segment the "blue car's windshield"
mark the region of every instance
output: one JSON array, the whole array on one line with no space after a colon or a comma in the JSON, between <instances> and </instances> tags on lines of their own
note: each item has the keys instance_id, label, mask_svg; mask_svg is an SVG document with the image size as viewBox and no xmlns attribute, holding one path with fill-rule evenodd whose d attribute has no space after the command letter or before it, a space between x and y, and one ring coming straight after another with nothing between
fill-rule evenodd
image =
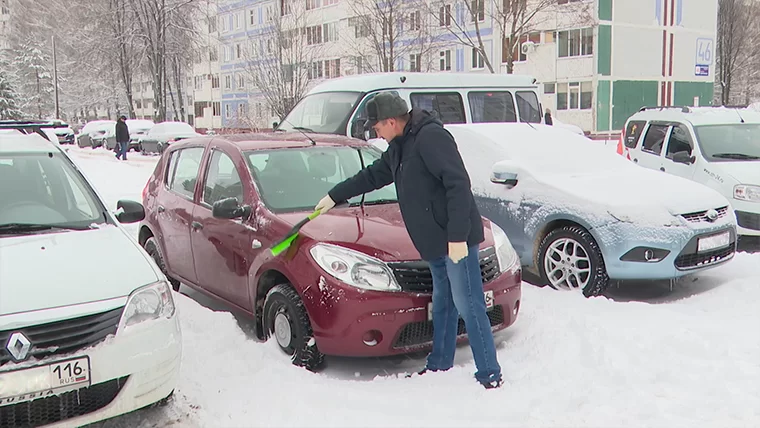
<instances>
[{"instance_id":1,"label":"blue car's windshield","mask_svg":"<svg viewBox=\"0 0 760 428\"><path fill-rule=\"evenodd\" d=\"M358 149L350 147L312 147L300 149L261 150L246 152L245 156L264 203L274 212L310 211L332 187L357 173L362 168ZM365 204L395 203L398 199L393 185L367 193L364 200ZM373 147L364 147L360 149L365 165L369 165L380 158L381 152ZM361 199L360 195L348 201L349 204L358 204Z\"/></svg>"}]
</instances>

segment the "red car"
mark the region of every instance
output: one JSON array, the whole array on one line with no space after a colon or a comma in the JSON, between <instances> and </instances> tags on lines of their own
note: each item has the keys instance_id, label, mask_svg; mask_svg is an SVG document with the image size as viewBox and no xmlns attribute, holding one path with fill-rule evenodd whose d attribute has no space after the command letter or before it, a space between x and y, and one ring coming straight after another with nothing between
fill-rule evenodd
<instances>
[{"instance_id":1,"label":"red car","mask_svg":"<svg viewBox=\"0 0 760 428\"><path fill-rule=\"evenodd\" d=\"M414 352L429 348L432 338L431 305L432 279L427 263L421 261L405 229L393 185L357 197L306 224L288 251L273 257L270 246L284 238L293 225L307 216L326 191L382 156L378 149L364 141L337 136L274 133L257 135L245 134L193 138L173 144L162 155L142 194L147 217L140 225L139 241L169 278L177 291L181 283L246 312L256 320L257 334L262 341L272 335L295 363L314 371L320 367L325 354L345 356L382 356ZM504 232L485 218L486 240L481 246L481 266L492 328L499 331L513 324L517 316L521 297L521 271L516 254ZM465 338L464 322L460 319L460 340Z\"/></svg>"}]
</instances>

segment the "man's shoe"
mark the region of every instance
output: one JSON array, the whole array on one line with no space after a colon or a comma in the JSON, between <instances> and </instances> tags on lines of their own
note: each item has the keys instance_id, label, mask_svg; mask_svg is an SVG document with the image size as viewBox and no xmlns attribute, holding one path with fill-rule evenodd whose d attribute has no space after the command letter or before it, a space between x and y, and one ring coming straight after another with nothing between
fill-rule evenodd
<instances>
[{"instance_id":1,"label":"man's shoe","mask_svg":"<svg viewBox=\"0 0 760 428\"><path fill-rule=\"evenodd\" d=\"M444 371L446 370L433 369L429 369L426 367L421 370L417 372L416 373L416 374L420 376L423 375L428 372L433 372ZM410 378L414 376L415 373L411 373L412 374L406 374L405 378Z\"/></svg>"},{"instance_id":2,"label":"man's shoe","mask_svg":"<svg viewBox=\"0 0 760 428\"><path fill-rule=\"evenodd\" d=\"M503 385L503 381L504 380L500 379L499 380L491 381L482 381L480 382L483 387L487 389L494 389L499 388Z\"/></svg>"}]
</instances>

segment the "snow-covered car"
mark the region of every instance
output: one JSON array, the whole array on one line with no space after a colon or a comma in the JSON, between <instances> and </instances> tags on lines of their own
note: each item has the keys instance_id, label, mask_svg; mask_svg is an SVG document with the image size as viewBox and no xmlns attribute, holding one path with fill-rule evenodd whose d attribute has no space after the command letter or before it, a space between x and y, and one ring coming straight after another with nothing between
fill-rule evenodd
<instances>
[{"instance_id":1,"label":"snow-covered car","mask_svg":"<svg viewBox=\"0 0 760 428\"><path fill-rule=\"evenodd\" d=\"M59 126L53 129L53 130L60 144L75 144L75 133L73 129L66 123L59 120L53 120L52 122Z\"/></svg>"},{"instance_id":2,"label":"snow-covered car","mask_svg":"<svg viewBox=\"0 0 760 428\"><path fill-rule=\"evenodd\" d=\"M115 121L111 120L96 120L87 123L80 131L76 138L77 145L80 147L90 147L95 148L100 147L96 144L102 144L101 138L103 134L105 134L109 128L115 126ZM98 139L97 143L94 139Z\"/></svg>"},{"instance_id":3,"label":"snow-covered car","mask_svg":"<svg viewBox=\"0 0 760 428\"><path fill-rule=\"evenodd\" d=\"M162 122L154 125L145 136L141 137L138 144L140 152L147 153L163 153L164 149L174 142L189 138L203 136L197 132L192 126L183 122L172 122Z\"/></svg>"},{"instance_id":4,"label":"snow-covered car","mask_svg":"<svg viewBox=\"0 0 760 428\"><path fill-rule=\"evenodd\" d=\"M612 280L641 279L673 279L722 264L733 258L736 248L736 220L728 200L717 191L683 178L642 168L603 147L590 143L587 138L545 125L513 124L470 124L446 126L456 139L471 177L481 213L506 231L525 268L540 276L544 282L557 289L581 289L586 296L600 295Z\"/></svg>"},{"instance_id":5,"label":"snow-covered car","mask_svg":"<svg viewBox=\"0 0 760 428\"><path fill-rule=\"evenodd\" d=\"M140 202L119 200L116 212L111 212L76 165L60 147L37 134L27 135L4 133L0 137L0 426L82 426L168 400L177 385L181 356L181 331L171 289L160 269L121 224L140 222L146 215ZM93 263L81 254L109 254L111 263Z\"/></svg>"},{"instance_id":6,"label":"snow-covered car","mask_svg":"<svg viewBox=\"0 0 760 428\"><path fill-rule=\"evenodd\" d=\"M126 122L130 136L130 144L129 148L138 151L139 149L138 145L139 139L145 136L154 125L154 122L149 120L135 119L127 119ZM109 128L103 137L105 141L104 147L109 150L114 150L116 146L115 125L113 127Z\"/></svg>"}]
</instances>

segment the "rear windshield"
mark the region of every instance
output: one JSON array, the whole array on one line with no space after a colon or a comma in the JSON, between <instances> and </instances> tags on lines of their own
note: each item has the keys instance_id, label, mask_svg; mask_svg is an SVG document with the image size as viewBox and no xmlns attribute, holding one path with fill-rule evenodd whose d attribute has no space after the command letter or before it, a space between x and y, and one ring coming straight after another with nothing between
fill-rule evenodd
<instances>
[{"instance_id":1,"label":"rear windshield","mask_svg":"<svg viewBox=\"0 0 760 428\"><path fill-rule=\"evenodd\" d=\"M261 150L246 152L245 156L262 198L269 209L276 213L312 210L322 197L337 184L354 175L362 169L361 153L364 164L368 165L380 159L381 151L371 147L355 148L347 147L316 148ZM365 194L365 204L395 203L397 199L395 187L391 185ZM361 199L361 195L347 201L351 205L358 205Z\"/></svg>"}]
</instances>

